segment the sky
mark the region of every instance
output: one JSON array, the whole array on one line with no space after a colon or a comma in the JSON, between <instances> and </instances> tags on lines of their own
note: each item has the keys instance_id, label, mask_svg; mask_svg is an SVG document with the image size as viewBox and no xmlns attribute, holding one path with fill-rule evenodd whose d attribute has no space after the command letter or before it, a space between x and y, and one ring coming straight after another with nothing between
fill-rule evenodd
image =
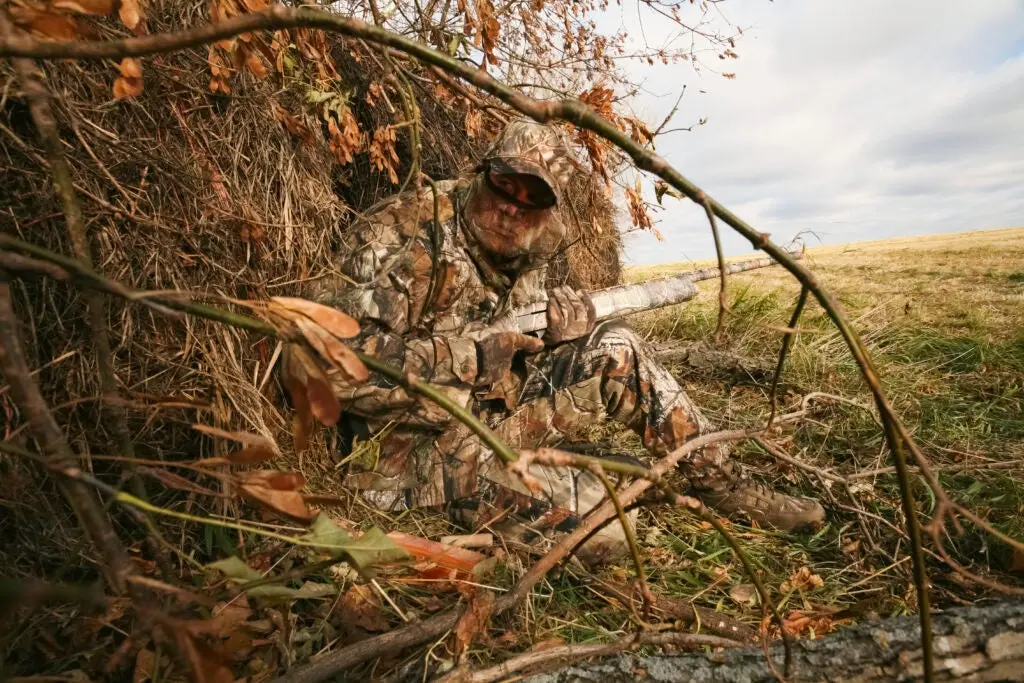
<instances>
[{"instance_id":1,"label":"sky","mask_svg":"<svg viewBox=\"0 0 1024 683\"><path fill-rule=\"evenodd\" d=\"M709 65L737 73L732 81L710 71L698 75L689 64L628 67L630 75L645 85L632 106L640 117L656 126L665 117L685 84L686 91L672 125L687 126L706 116L706 125L658 138L657 151L701 188L779 243L802 233L807 245L1024 225L1024 3L1019 0L777 0L728 0L720 5L725 17L745 31L735 47L740 59L723 62L710 54ZM655 217L663 242L647 231L625 235L627 264L653 264L714 256L713 242L702 211L691 202L667 198ZM636 43L642 41L635 14L625 2L600 21L623 23ZM667 22L646 21L642 33L652 45L672 38ZM726 255L750 253L750 243L722 225Z\"/></svg>"}]
</instances>

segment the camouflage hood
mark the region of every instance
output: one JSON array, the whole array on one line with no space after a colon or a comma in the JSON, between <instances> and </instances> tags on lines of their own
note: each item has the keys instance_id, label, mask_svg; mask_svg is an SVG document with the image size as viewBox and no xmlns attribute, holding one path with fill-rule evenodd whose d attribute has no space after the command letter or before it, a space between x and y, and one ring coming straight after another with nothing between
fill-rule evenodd
<instances>
[{"instance_id":1,"label":"camouflage hood","mask_svg":"<svg viewBox=\"0 0 1024 683\"><path fill-rule=\"evenodd\" d=\"M480 170L492 170L498 173L533 175L543 180L554 193L557 203L561 203L572 174L578 165L564 136L554 127L540 124L528 119L514 119L505 128L484 156Z\"/></svg>"}]
</instances>

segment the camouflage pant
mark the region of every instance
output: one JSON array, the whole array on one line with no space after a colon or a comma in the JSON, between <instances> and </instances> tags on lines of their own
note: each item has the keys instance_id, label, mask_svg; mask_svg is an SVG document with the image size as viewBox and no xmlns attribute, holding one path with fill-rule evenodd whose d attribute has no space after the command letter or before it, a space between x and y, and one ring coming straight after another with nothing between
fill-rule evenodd
<instances>
[{"instance_id":1,"label":"camouflage pant","mask_svg":"<svg viewBox=\"0 0 1024 683\"><path fill-rule=\"evenodd\" d=\"M477 411L513 449L554 445L582 428L611 419L635 431L652 454L663 455L711 428L709 424L672 376L656 361L652 349L623 322L611 322L600 325L589 337L560 345L529 358L525 368L518 368L520 388L514 409L494 409L487 400L476 406ZM531 521L523 530L528 536L567 529L605 496L604 487L591 473L536 466L533 472L543 484L544 501L533 497L517 477L508 474L493 452L461 423L453 423L444 433L426 438L394 430L381 450L389 455L377 466L378 486L367 486L351 481L356 487L376 489L365 493L370 502L383 507L413 507L451 503L457 518L470 525L494 524L511 514ZM706 468L721 465L728 456L724 448L708 447L682 465L683 473L692 477ZM622 529L612 527L605 531L605 541L618 543Z\"/></svg>"}]
</instances>

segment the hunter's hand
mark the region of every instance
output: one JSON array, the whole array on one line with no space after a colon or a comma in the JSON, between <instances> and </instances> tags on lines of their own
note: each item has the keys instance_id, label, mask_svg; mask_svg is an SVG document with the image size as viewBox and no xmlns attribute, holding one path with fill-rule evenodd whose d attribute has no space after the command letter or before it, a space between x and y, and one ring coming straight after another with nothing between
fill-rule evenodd
<instances>
[{"instance_id":1,"label":"hunter's hand","mask_svg":"<svg viewBox=\"0 0 1024 683\"><path fill-rule=\"evenodd\" d=\"M477 342L478 360L478 366L477 385L489 385L499 381L511 368L514 356L520 350L530 353L535 353L544 349L544 342L540 339L515 332L506 331L493 334Z\"/></svg>"},{"instance_id":2,"label":"hunter's hand","mask_svg":"<svg viewBox=\"0 0 1024 683\"><path fill-rule=\"evenodd\" d=\"M544 337L546 343L552 345L584 337L592 332L596 324L596 315L593 305L588 298L569 287L563 286L550 291L547 312L547 319L548 325Z\"/></svg>"}]
</instances>

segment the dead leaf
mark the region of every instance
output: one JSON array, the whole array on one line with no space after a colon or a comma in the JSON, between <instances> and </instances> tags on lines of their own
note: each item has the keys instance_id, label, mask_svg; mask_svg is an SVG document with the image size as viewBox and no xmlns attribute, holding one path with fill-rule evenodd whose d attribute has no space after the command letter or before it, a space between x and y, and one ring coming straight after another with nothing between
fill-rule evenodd
<instances>
[{"instance_id":1,"label":"dead leaf","mask_svg":"<svg viewBox=\"0 0 1024 683\"><path fill-rule=\"evenodd\" d=\"M304 483L302 476L297 473L260 470L261 471L240 473L241 482L239 487L242 495L296 521L308 523L315 517L298 490Z\"/></svg>"},{"instance_id":2,"label":"dead leaf","mask_svg":"<svg viewBox=\"0 0 1024 683\"><path fill-rule=\"evenodd\" d=\"M179 627L174 630L175 639L180 653L190 666L193 674L193 680L197 683L233 683L235 679L231 669L224 664L220 655L215 649L196 637L187 628Z\"/></svg>"},{"instance_id":3,"label":"dead leaf","mask_svg":"<svg viewBox=\"0 0 1024 683\"><path fill-rule=\"evenodd\" d=\"M471 574L479 563L487 559L486 555L472 550L443 544L416 536L397 531L388 532L388 537L416 559L430 561L443 567Z\"/></svg>"},{"instance_id":4,"label":"dead leaf","mask_svg":"<svg viewBox=\"0 0 1024 683\"><path fill-rule=\"evenodd\" d=\"M306 400L313 415L325 426L332 426L337 423L341 413L341 405L330 386L328 379L311 354L299 345L293 344L287 346L284 361L284 377L287 385L292 386L296 383L304 388Z\"/></svg>"},{"instance_id":5,"label":"dead leaf","mask_svg":"<svg viewBox=\"0 0 1024 683\"><path fill-rule=\"evenodd\" d=\"M468 606L459 619L455 628L455 652L458 657L478 637L485 635L490 622L491 611L493 607L494 597L491 591L483 589L478 589L471 595Z\"/></svg>"},{"instance_id":6,"label":"dead leaf","mask_svg":"<svg viewBox=\"0 0 1024 683\"><path fill-rule=\"evenodd\" d=\"M119 71L121 75L115 81L113 87L113 92L115 99L122 99L136 97L142 94L143 90L143 73L141 61L134 58L124 58L119 65Z\"/></svg>"},{"instance_id":7,"label":"dead leaf","mask_svg":"<svg viewBox=\"0 0 1024 683\"><path fill-rule=\"evenodd\" d=\"M783 592L810 590L822 587L825 581L819 576L813 573L806 565L793 572L787 581L783 582L780 588Z\"/></svg>"},{"instance_id":8,"label":"dead leaf","mask_svg":"<svg viewBox=\"0 0 1024 683\"><path fill-rule=\"evenodd\" d=\"M114 8L113 0L53 0L51 4L55 9L59 9L77 13L98 16L106 16L112 13Z\"/></svg>"},{"instance_id":9,"label":"dead leaf","mask_svg":"<svg viewBox=\"0 0 1024 683\"><path fill-rule=\"evenodd\" d=\"M157 665L157 657L155 653L148 649L141 649L137 654L133 676L132 683L143 683L154 678Z\"/></svg>"},{"instance_id":10,"label":"dead leaf","mask_svg":"<svg viewBox=\"0 0 1024 683\"><path fill-rule=\"evenodd\" d=\"M316 323L303 317L297 317L295 322L302 335L318 353L343 375L346 381L361 384L367 382L370 372L354 352Z\"/></svg>"},{"instance_id":11,"label":"dead leaf","mask_svg":"<svg viewBox=\"0 0 1024 683\"><path fill-rule=\"evenodd\" d=\"M142 15L138 0L121 0L118 13L121 20L126 27L134 31L141 21Z\"/></svg>"},{"instance_id":12,"label":"dead leaf","mask_svg":"<svg viewBox=\"0 0 1024 683\"><path fill-rule=\"evenodd\" d=\"M253 13L264 11L269 7L269 0L242 0L248 12Z\"/></svg>"},{"instance_id":13,"label":"dead leaf","mask_svg":"<svg viewBox=\"0 0 1024 683\"><path fill-rule=\"evenodd\" d=\"M279 456L280 452L276 444L268 438L248 432L230 432L206 425L194 424L193 428L211 436L227 439L244 444L245 448L234 452L225 457L208 458L198 461L199 465L208 466L224 464L241 465L254 464L273 459Z\"/></svg>"},{"instance_id":14,"label":"dead leaf","mask_svg":"<svg viewBox=\"0 0 1024 683\"><path fill-rule=\"evenodd\" d=\"M267 69L259 54L253 51L249 51L246 57L245 64L247 68L254 77L259 80L263 80L267 75Z\"/></svg>"},{"instance_id":15,"label":"dead leaf","mask_svg":"<svg viewBox=\"0 0 1024 683\"><path fill-rule=\"evenodd\" d=\"M289 491L297 491L305 485L305 481L303 475L297 472L273 470L257 470L239 473L244 484L255 485L261 485L274 490Z\"/></svg>"},{"instance_id":16,"label":"dead leaf","mask_svg":"<svg viewBox=\"0 0 1024 683\"><path fill-rule=\"evenodd\" d=\"M290 395L295 413L292 422L293 448L298 455L304 452L307 447L314 428L313 414L311 410L305 387L295 379L288 379L285 384Z\"/></svg>"},{"instance_id":17,"label":"dead leaf","mask_svg":"<svg viewBox=\"0 0 1024 683\"><path fill-rule=\"evenodd\" d=\"M756 605L759 597L753 584L746 583L744 584L739 584L731 588L729 592L729 597L739 605L748 606Z\"/></svg>"},{"instance_id":18,"label":"dead leaf","mask_svg":"<svg viewBox=\"0 0 1024 683\"><path fill-rule=\"evenodd\" d=\"M382 632L390 630L390 626L377 597L371 590L368 585L352 585L341 598L339 609L343 623L370 632Z\"/></svg>"},{"instance_id":19,"label":"dead leaf","mask_svg":"<svg viewBox=\"0 0 1024 683\"><path fill-rule=\"evenodd\" d=\"M289 310L307 317L334 335L342 339L353 338L359 334L359 324L355 319L339 310L300 298L286 297L272 297L271 300Z\"/></svg>"},{"instance_id":20,"label":"dead leaf","mask_svg":"<svg viewBox=\"0 0 1024 683\"><path fill-rule=\"evenodd\" d=\"M14 14L16 23L27 28L32 32L44 38L65 41L70 41L80 37L82 32L81 27L74 18L58 13L32 9L21 15L24 19L18 20L18 14Z\"/></svg>"}]
</instances>

